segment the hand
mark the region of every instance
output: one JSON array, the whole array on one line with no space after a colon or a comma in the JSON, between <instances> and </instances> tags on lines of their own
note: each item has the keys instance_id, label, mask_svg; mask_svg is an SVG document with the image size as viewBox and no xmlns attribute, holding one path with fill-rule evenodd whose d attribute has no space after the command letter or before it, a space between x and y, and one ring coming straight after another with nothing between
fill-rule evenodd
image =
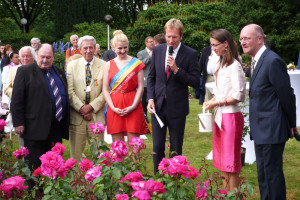
<instances>
[{"instance_id":1,"label":"hand","mask_svg":"<svg viewBox=\"0 0 300 200\"><path fill-rule=\"evenodd\" d=\"M83 118L88 121L91 121L92 119L92 114L90 113L88 113L84 115Z\"/></svg>"},{"instance_id":2,"label":"hand","mask_svg":"<svg viewBox=\"0 0 300 200\"><path fill-rule=\"evenodd\" d=\"M128 106L130 107L127 107L122 110L123 116L125 116L132 112L132 111L136 109L132 106Z\"/></svg>"},{"instance_id":3,"label":"hand","mask_svg":"<svg viewBox=\"0 0 300 200\"><path fill-rule=\"evenodd\" d=\"M216 101L206 101L208 102L204 102L203 107L205 110L211 110L215 108L218 104Z\"/></svg>"},{"instance_id":4,"label":"hand","mask_svg":"<svg viewBox=\"0 0 300 200\"><path fill-rule=\"evenodd\" d=\"M79 111L82 116L83 116L89 113L93 110L92 106L90 104L86 104L82 106Z\"/></svg>"},{"instance_id":5,"label":"hand","mask_svg":"<svg viewBox=\"0 0 300 200\"><path fill-rule=\"evenodd\" d=\"M150 114L155 114L153 113L156 112L155 107L154 100L149 100L148 102L147 109ZM153 112L151 111L155 111Z\"/></svg>"},{"instance_id":6,"label":"hand","mask_svg":"<svg viewBox=\"0 0 300 200\"><path fill-rule=\"evenodd\" d=\"M15 133L21 135L23 135L25 127L23 126L17 126L19 127L15 127Z\"/></svg>"},{"instance_id":7,"label":"hand","mask_svg":"<svg viewBox=\"0 0 300 200\"><path fill-rule=\"evenodd\" d=\"M167 66L169 66L171 70L175 73L177 73L179 68L177 66L174 58L172 58L174 57L169 55L167 59Z\"/></svg>"},{"instance_id":8,"label":"hand","mask_svg":"<svg viewBox=\"0 0 300 200\"><path fill-rule=\"evenodd\" d=\"M112 110L112 111L121 116L123 116L123 112L122 109L114 107Z\"/></svg>"},{"instance_id":9,"label":"hand","mask_svg":"<svg viewBox=\"0 0 300 200\"><path fill-rule=\"evenodd\" d=\"M295 128L291 128L291 132L293 137L295 136L295 132L299 130L298 129L296 126Z\"/></svg>"}]
</instances>

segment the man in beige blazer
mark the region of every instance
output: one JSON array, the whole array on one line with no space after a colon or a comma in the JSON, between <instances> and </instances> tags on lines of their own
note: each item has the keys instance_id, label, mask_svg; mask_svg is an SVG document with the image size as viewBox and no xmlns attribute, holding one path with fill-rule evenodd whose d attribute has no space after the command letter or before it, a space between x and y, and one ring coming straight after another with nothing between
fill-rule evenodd
<instances>
[{"instance_id":1,"label":"man in beige blazer","mask_svg":"<svg viewBox=\"0 0 300 200\"><path fill-rule=\"evenodd\" d=\"M35 49L29 46L23 46L19 51L20 60L22 65L20 65L13 67L9 70L9 72L6 84L4 86L3 84L4 92L9 98L12 98L12 90L14 81L17 71L18 68L23 65L28 65L34 62L35 58ZM18 135L19 144L19 148L20 147L24 146L24 138L20 135Z\"/></svg>"},{"instance_id":2,"label":"man in beige blazer","mask_svg":"<svg viewBox=\"0 0 300 200\"><path fill-rule=\"evenodd\" d=\"M68 64L67 69L68 92L70 104L70 139L71 156L79 162L81 161L83 152L88 138L93 137L97 137L96 140L103 140L104 136L103 134L95 136L90 132L89 124L97 122L104 123L104 119L105 101L102 92L103 73L106 62L95 57L94 54L96 47L96 40L91 36L84 36L79 39L78 44L81 53L83 57L72 61ZM92 74L90 76L86 74Z\"/></svg>"}]
</instances>

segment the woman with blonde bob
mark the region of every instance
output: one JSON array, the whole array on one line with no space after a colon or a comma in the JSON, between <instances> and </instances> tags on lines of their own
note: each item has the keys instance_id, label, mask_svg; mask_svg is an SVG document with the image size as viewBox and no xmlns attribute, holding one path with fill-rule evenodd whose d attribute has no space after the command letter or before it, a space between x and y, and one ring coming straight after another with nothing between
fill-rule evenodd
<instances>
[{"instance_id":1,"label":"woman with blonde bob","mask_svg":"<svg viewBox=\"0 0 300 200\"><path fill-rule=\"evenodd\" d=\"M103 83L103 91L104 97L108 105L106 115L107 133L112 135L113 141L120 140L124 140L124 136L128 134L128 142L133 137L139 137L140 134L146 134L146 129L145 120L141 103L141 96L143 92L144 84L144 79L143 70L145 66L141 61L128 55L129 47L129 42L125 34L120 30L118 30L113 33L114 36L112 41L115 52L118 56L108 62L104 72Z\"/></svg>"},{"instance_id":2,"label":"woman with blonde bob","mask_svg":"<svg viewBox=\"0 0 300 200\"><path fill-rule=\"evenodd\" d=\"M238 57L238 53L232 36L226 29L219 29L211 32L210 37L210 42L213 49L220 58L219 64L214 75L215 79L214 94L215 96L210 100L204 103L203 107L208 110L215 110L215 121L213 133L213 166L221 171L224 178L223 180L223 184L226 190L230 191L239 186L239 174L242 167L240 149L241 151L241 145L244 123L244 119L239 106L239 102L245 101L246 86L245 77Z\"/></svg>"}]
</instances>

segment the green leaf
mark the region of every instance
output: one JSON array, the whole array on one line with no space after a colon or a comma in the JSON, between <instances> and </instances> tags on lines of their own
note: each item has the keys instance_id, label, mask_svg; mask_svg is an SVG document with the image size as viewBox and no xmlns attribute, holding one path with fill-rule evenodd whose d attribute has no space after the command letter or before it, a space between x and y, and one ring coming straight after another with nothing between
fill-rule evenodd
<instances>
[{"instance_id":1,"label":"green leaf","mask_svg":"<svg viewBox=\"0 0 300 200\"><path fill-rule=\"evenodd\" d=\"M186 196L186 192L185 189L181 188L180 187L177 191L178 196L180 199L184 199L182 198Z\"/></svg>"},{"instance_id":2,"label":"green leaf","mask_svg":"<svg viewBox=\"0 0 300 200\"><path fill-rule=\"evenodd\" d=\"M52 189L52 185L48 185L44 187L44 194L48 194L51 190Z\"/></svg>"},{"instance_id":3,"label":"green leaf","mask_svg":"<svg viewBox=\"0 0 300 200\"><path fill-rule=\"evenodd\" d=\"M116 168L115 167L112 171L112 175L115 179L119 180L121 177L121 173L120 169Z\"/></svg>"}]
</instances>

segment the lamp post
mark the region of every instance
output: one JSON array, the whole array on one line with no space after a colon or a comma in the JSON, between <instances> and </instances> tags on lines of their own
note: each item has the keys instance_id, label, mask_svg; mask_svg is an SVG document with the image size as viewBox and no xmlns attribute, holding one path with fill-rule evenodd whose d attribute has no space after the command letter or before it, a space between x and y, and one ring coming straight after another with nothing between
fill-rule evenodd
<instances>
[{"instance_id":1,"label":"lamp post","mask_svg":"<svg viewBox=\"0 0 300 200\"><path fill-rule=\"evenodd\" d=\"M25 26L27 23L27 19L26 18L22 18L21 21L22 26L23 24L23 31L25 35Z\"/></svg>"},{"instance_id":2,"label":"lamp post","mask_svg":"<svg viewBox=\"0 0 300 200\"><path fill-rule=\"evenodd\" d=\"M108 35L107 33L108 37L108 44L107 49L109 50L110 49L110 45L109 32L109 26L112 22L113 21L113 17L110 15L106 15L104 18L105 23L108 25L108 29L107 27Z\"/></svg>"}]
</instances>

